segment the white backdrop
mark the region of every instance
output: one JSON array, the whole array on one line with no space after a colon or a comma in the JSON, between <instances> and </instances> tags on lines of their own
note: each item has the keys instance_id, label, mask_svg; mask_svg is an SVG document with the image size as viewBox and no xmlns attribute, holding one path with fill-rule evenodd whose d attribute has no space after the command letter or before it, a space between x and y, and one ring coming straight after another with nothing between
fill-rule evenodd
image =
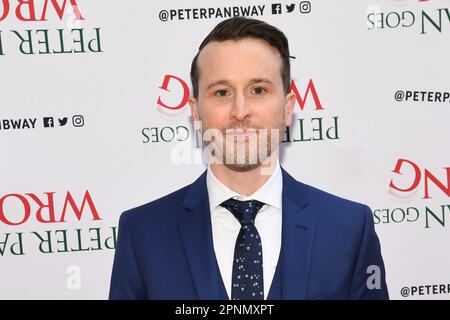
<instances>
[{"instance_id":1,"label":"white backdrop","mask_svg":"<svg viewBox=\"0 0 450 320\"><path fill-rule=\"evenodd\" d=\"M234 12L264 20L280 28L290 40L293 84L298 90L294 121L282 151L281 164L297 179L343 197L368 204L372 208L386 266L389 291L392 299L450 299L450 221L449 119L450 115L450 1L384 0L335 2L247 1L146 1L68 0L64 9L62 1L28 1L20 6L17 0L0 0L0 299L105 299L108 294L114 247L114 234L119 215L125 210L153 200L193 181L206 167L198 160L199 150L194 148L189 108L186 101L190 65L200 43L214 26Z\"/></svg>"}]
</instances>

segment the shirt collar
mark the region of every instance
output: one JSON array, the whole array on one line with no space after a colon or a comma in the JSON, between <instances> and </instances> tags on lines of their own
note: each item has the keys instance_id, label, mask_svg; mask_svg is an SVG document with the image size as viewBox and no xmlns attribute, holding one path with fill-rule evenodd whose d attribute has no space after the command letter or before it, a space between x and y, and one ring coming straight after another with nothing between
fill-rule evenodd
<instances>
[{"instance_id":1,"label":"shirt collar","mask_svg":"<svg viewBox=\"0 0 450 320\"><path fill-rule=\"evenodd\" d=\"M248 196L240 195L239 193L235 192L226 186L215 177L210 167L208 167L206 180L210 205L213 209L220 205L222 202L230 198L234 198L241 201L252 200L257 200L280 210L282 209L282 174L278 159L274 171L267 181L257 190L253 194Z\"/></svg>"}]
</instances>

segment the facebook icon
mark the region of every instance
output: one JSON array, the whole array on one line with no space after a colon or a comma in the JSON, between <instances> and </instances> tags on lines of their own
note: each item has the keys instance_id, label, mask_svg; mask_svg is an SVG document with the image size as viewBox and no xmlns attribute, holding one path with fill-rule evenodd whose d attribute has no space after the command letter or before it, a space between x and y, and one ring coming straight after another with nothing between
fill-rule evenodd
<instances>
[{"instance_id":1,"label":"facebook icon","mask_svg":"<svg viewBox=\"0 0 450 320\"><path fill-rule=\"evenodd\" d=\"M272 14L281 14L281 4L279 3L275 3L277 4L272 4Z\"/></svg>"},{"instance_id":2,"label":"facebook icon","mask_svg":"<svg viewBox=\"0 0 450 320\"><path fill-rule=\"evenodd\" d=\"M43 118L44 126L45 128L54 127L54 121L53 117L45 117Z\"/></svg>"}]
</instances>

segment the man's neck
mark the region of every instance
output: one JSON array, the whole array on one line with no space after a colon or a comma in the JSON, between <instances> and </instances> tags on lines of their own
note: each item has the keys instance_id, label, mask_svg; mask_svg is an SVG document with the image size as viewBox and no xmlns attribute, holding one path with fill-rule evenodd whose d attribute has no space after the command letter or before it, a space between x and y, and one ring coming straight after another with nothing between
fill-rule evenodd
<instances>
[{"instance_id":1,"label":"man's neck","mask_svg":"<svg viewBox=\"0 0 450 320\"><path fill-rule=\"evenodd\" d=\"M259 166L251 170L247 171L235 171L229 168L222 164L211 164L210 167L215 177L222 183L230 189L239 194L244 196L248 196L252 194L262 186L270 177L273 173L277 162L275 162L271 168Z\"/></svg>"}]
</instances>

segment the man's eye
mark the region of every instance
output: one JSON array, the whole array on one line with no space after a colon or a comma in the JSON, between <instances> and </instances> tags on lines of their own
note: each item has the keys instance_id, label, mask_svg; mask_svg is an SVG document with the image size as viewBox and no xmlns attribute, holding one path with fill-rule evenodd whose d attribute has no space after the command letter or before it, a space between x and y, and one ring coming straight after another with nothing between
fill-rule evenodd
<instances>
[{"instance_id":1,"label":"man's eye","mask_svg":"<svg viewBox=\"0 0 450 320\"><path fill-rule=\"evenodd\" d=\"M258 95L262 94L266 92L265 88L261 87L257 87L252 90Z\"/></svg>"},{"instance_id":2,"label":"man's eye","mask_svg":"<svg viewBox=\"0 0 450 320\"><path fill-rule=\"evenodd\" d=\"M215 94L216 96L225 97L228 95L228 91L224 90L217 90Z\"/></svg>"}]
</instances>

